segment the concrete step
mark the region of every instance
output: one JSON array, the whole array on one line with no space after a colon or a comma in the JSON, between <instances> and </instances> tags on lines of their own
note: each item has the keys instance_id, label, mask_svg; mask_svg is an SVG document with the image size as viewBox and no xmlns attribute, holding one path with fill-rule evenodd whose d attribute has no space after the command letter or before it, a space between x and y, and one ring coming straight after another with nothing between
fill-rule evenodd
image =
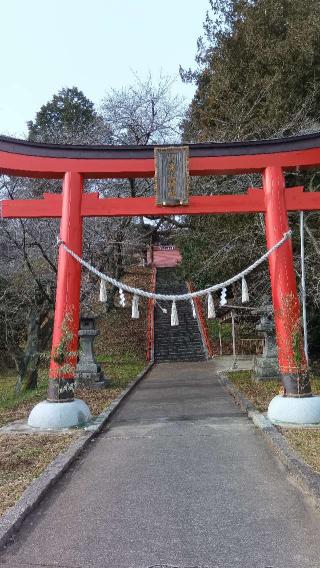
<instances>
[{"instance_id":1,"label":"concrete step","mask_svg":"<svg viewBox=\"0 0 320 568\"><path fill-rule=\"evenodd\" d=\"M179 322L178 326L171 326L171 302L160 302L162 308L166 308L168 313L164 314L157 304L154 312L155 329L154 337L155 355L155 360L160 362L177 361L198 361L205 360L206 356L197 319L193 319L192 308L190 301L177 302L177 310ZM181 278L179 273L179 269L167 268L162 268L157 270L156 292L160 293L177 294L182 294L188 291L186 284Z\"/></svg>"}]
</instances>

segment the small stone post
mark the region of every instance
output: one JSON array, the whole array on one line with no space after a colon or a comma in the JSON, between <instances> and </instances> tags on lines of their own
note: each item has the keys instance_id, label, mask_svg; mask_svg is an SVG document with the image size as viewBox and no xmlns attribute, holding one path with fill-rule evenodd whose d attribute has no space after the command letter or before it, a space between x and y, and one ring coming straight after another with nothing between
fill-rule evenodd
<instances>
[{"instance_id":1,"label":"small stone post","mask_svg":"<svg viewBox=\"0 0 320 568\"><path fill-rule=\"evenodd\" d=\"M265 380L273 378L281 378L278 361L278 354L275 333L275 327L273 322L266 313L261 316L260 322L256 327L257 331L262 332L265 339L262 357L257 358L254 371L256 375L256 380Z\"/></svg>"},{"instance_id":2,"label":"small stone post","mask_svg":"<svg viewBox=\"0 0 320 568\"><path fill-rule=\"evenodd\" d=\"M109 381L105 378L101 367L96 360L93 347L94 339L101 333L96 329L95 324L96 317L92 315L83 315L80 319L80 328L78 333L80 342L79 360L76 369L76 386L95 390L105 388Z\"/></svg>"}]
</instances>

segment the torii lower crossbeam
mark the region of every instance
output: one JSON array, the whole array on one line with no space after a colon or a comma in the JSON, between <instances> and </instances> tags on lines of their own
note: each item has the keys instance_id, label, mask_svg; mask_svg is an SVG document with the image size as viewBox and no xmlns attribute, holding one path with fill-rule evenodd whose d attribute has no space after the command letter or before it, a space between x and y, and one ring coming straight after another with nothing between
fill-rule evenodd
<instances>
[{"instance_id":1,"label":"torii lower crossbeam","mask_svg":"<svg viewBox=\"0 0 320 568\"><path fill-rule=\"evenodd\" d=\"M238 213L249 213L266 212L266 208L263 190L262 188L249 188L246 194L199 196L191 196L189 204L184 206L166 207L159 209L153 197L119 198L100 198L98 193L83 194L81 205L81 217L102 217L143 216L156 217L172 215L192 215ZM3 218L61 218L62 206L62 195L52 194L44 194L43 200L2 200L1 205ZM306 211L320 209L320 192L305 192L302 186L286 188L284 194L286 211Z\"/></svg>"}]
</instances>

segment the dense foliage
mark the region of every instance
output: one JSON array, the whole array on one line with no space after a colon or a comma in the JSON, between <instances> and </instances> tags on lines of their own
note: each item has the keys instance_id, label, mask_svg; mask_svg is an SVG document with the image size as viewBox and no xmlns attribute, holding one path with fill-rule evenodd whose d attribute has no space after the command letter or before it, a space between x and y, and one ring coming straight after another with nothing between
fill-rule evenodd
<instances>
[{"instance_id":1,"label":"dense foliage","mask_svg":"<svg viewBox=\"0 0 320 568\"><path fill-rule=\"evenodd\" d=\"M182 80L195 82L196 91L183 124L183 139L191 142L236 140L286 136L320 130L320 3L316 0L211 0L204 27L204 36L199 39L196 59L197 67L193 70L181 70ZM265 250L263 215L223 216L190 219L188 237L179 239L184 255L186 272L199 284L222 280L249 264ZM313 314L320 304L318 277L320 266L319 248L315 244L320 235L318 216L312 213L305 217L309 309ZM261 187L261 176L212 177L193 180L193 191L209 194L220 193L244 193L249 186ZM271 302L267 266L257 271L249 278L252 301L258 304ZM307 172L293 172L286 175L287 186L304 185L309 192L318 189L320 179L317 171ZM290 214L290 221L294 234L295 262L298 276L300 271L298 214Z\"/></svg>"},{"instance_id":2,"label":"dense foliage","mask_svg":"<svg viewBox=\"0 0 320 568\"><path fill-rule=\"evenodd\" d=\"M73 144L86 143L107 143L111 141L111 132L102 119L95 110L94 103L90 100L76 87L70 88L62 88L57 94L53 95L52 99L42 106L37 113L34 121L28 121L28 140L49 143L69 143Z\"/></svg>"},{"instance_id":3,"label":"dense foliage","mask_svg":"<svg viewBox=\"0 0 320 568\"><path fill-rule=\"evenodd\" d=\"M198 68L194 71L181 72L184 79L195 81L197 89L184 125L185 138L193 141L250 139L286 135L319 127L320 79L320 3L316 0L229 0L210 0L210 7L204 27L204 37L199 40L197 58Z\"/></svg>"}]
</instances>

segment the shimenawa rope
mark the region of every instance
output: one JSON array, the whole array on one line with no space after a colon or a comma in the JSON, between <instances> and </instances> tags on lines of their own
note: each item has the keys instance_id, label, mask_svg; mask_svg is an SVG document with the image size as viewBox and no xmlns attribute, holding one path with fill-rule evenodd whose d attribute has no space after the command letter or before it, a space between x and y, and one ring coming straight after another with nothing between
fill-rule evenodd
<instances>
[{"instance_id":1,"label":"shimenawa rope","mask_svg":"<svg viewBox=\"0 0 320 568\"><path fill-rule=\"evenodd\" d=\"M66 245L61 239L57 238L57 244L63 247L66 252L67 252L84 267L101 279L118 288L123 292L127 292L131 294L155 300L170 301L178 301L189 300L193 298L204 296L216 291L223 289L237 281L243 278L266 260L271 254L285 243L292 236L292 231L290 230L284 234L281 240L280 240L263 255L252 264L241 272L229 279L221 283L213 285L205 289L189 293L176 295L170 294L169 295L150 292L145 291L141 289L132 287L113 278L102 273L80 257L70 249Z\"/></svg>"}]
</instances>

